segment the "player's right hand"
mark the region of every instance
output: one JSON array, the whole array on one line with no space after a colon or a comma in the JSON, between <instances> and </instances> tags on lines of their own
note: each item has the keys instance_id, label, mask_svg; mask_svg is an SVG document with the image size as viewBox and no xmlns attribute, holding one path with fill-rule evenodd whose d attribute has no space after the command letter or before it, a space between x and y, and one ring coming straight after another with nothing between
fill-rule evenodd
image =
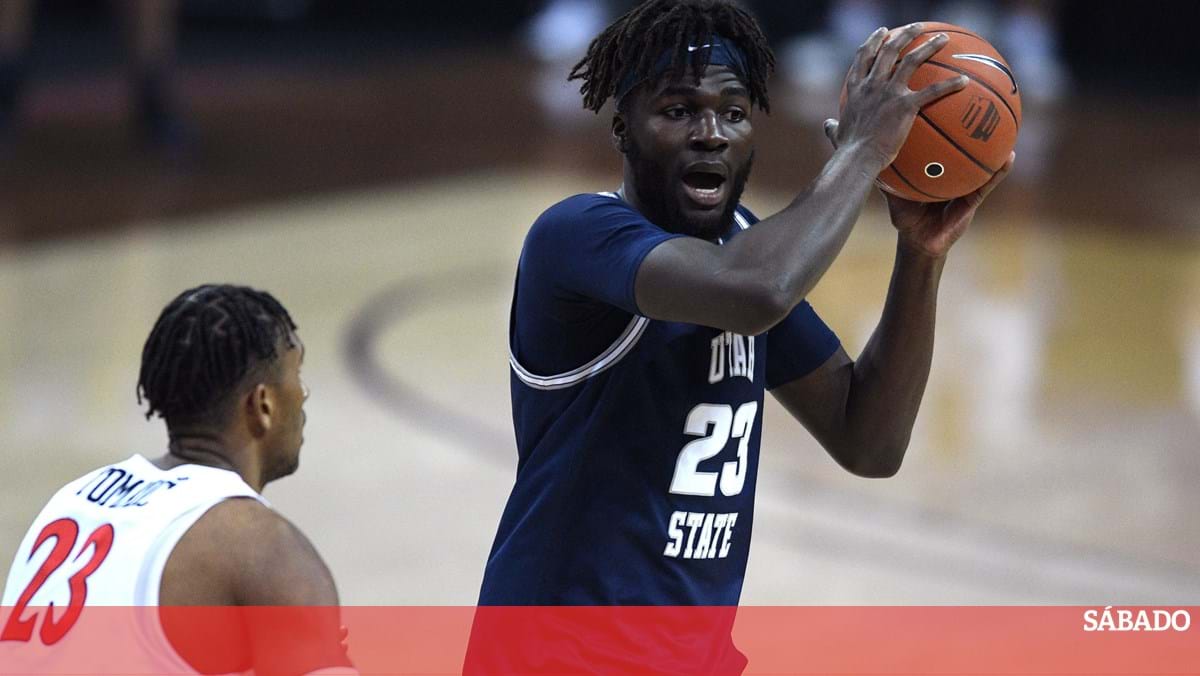
<instances>
[{"instance_id":1,"label":"player's right hand","mask_svg":"<svg viewBox=\"0 0 1200 676\"><path fill-rule=\"evenodd\" d=\"M882 162L881 167L891 164L907 137L916 115L922 106L965 87L968 79L962 76L941 80L914 92L907 85L915 70L946 44L948 37L941 33L914 49L897 62L898 54L924 30L921 23L913 23L889 34L886 28L879 28L859 47L846 81L846 102L839 120L826 120L826 129L836 147L858 145Z\"/></svg>"}]
</instances>

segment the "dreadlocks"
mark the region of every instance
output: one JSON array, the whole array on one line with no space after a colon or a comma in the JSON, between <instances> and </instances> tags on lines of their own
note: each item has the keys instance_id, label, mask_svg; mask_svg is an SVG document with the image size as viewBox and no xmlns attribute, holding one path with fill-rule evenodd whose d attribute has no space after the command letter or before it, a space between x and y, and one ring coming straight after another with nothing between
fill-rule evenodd
<instances>
[{"instance_id":1,"label":"dreadlocks","mask_svg":"<svg viewBox=\"0 0 1200 676\"><path fill-rule=\"evenodd\" d=\"M178 423L216 422L223 411L222 406L249 371L274 363L281 340L290 348L296 326L285 308L271 294L246 287L227 285L203 285L183 292L164 308L144 346L137 390L138 401L148 403L147 419L157 414L171 426Z\"/></svg>"},{"instance_id":2,"label":"dreadlocks","mask_svg":"<svg viewBox=\"0 0 1200 676\"><path fill-rule=\"evenodd\" d=\"M708 63L708 50L696 50L688 57L688 46L715 34L731 40L746 55L747 69L745 75L752 103L769 113L769 101L766 82L774 69L775 59L757 22L749 13L727 0L648 0L617 19L592 41L585 57L572 68L568 80L582 80L580 91L583 96L585 108L598 113L607 99L615 95L620 82L631 70L639 79L651 76L656 60L669 50L672 55L668 71L674 79L682 78L689 66L697 82Z\"/></svg>"}]
</instances>

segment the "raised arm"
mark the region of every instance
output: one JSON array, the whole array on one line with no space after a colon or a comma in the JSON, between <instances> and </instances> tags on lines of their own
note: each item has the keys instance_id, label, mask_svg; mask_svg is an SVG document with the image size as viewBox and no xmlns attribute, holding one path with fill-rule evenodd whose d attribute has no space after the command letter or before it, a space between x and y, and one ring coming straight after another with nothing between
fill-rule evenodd
<instances>
[{"instance_id":1,"label":"raised arm","mask_svg":"<svg viewBox=\"0 0 1200 676\"><path fill-rule=\"evenodd\" d=\"M981 202L1011 171L1013 156L984 187L969 196L943 203L921 204L887 196L891 218L898 231L897 252L891 281L880 322L857 361L853 361L841 350L816 371L772 391L774 395L814 436L840 465L859 476L886 477L894 475L901 465L929 375L933 351L937 293L948 250L967 228Z\"/></svg>"},{"instance_id":2,"label":"raised arm","mask_svg":"<svg viewBox=\"0 0 1200 676\"><path fill-rule=\"evenodd\" d=\"M885 30L875 31L859 49L848 79L846 105L841 123L835 130L840 144L818 177L784 209L722 246L692 237L671 239L655 247L639 267L635 289L638 307L648 317L712 326L747 335L758 335L780 321L816 285L843 247L878 173L895 158L921 106L965 86L963 78L946 79L915 92L906 86L912 72L946 43L944 37L936 38L908 53L893 70L898 54L922 29L918 23L897 32L884 43ZM720 120L696 126L699 142L719 152L722 130Z\"/></svg>"}]
</instances>

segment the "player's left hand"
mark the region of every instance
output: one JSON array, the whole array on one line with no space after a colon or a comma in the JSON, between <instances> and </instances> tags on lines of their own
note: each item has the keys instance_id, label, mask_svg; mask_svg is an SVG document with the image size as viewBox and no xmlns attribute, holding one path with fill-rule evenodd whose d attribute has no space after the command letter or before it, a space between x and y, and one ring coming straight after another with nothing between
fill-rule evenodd
<instances>
[{"instance_id":1,"label":"player's left hand","mask_svg":"<svg viewBox=\"0 0 1200 676\"><path fill-rule=\"evenodd\" d=\"M977 209L992 190L1001 183L1011 170L1015 159L1014 151L1005 163L986 184L966 196L945 202L925 203L906 200L881 190L887 201L891 221L898 231L903 242L919 252L935 258L944 257L970 224ZM838 119L827 119L824 124L825 134L836 150L837 144Z\"/></svg>"},{"instance_id":2,"label":"player's left hand","mask_svg":"<svg viewBox=\"0 0 1200 676\"><path fill-rule=\"evenodd\" d=\"M1011 153L1008 159L986 184L966 196L943 202L928 203L909 201L882 190L886 199L891 220L899 233L902 243L917 252L933 258L942 258L965 231L973 219L976 211L991 191L1002 182L1011 170L1015 159L1015 153Z\"/></svg>"}]
</instances>

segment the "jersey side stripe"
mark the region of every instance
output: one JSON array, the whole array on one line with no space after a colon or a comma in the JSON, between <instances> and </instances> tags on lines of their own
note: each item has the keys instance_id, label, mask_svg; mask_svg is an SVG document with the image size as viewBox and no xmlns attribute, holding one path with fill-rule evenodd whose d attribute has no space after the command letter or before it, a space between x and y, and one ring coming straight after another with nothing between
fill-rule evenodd
<instances>
[{"instance_id":1,"label":"jersey side stripe","mask_svg":"<svg viewBox=\"0 0 1200 676\"><path fill-rule=\"evenodd\" d=\"M640 336L648 322L647 318L635 317L614 343L597 357L583 366L564 373L548 376L537 376L523 367L512 352L510 346L509 357L510 365L514 372L525 384L537 389L548 390L563 389L579 383L613 365L630 350ZM619 193L608 191L595 193L613 199L620 199Z\"/></svg>"},{"instance_id":2,"label":"jersey side stripe","mask_svg":"<svg viewBox=\"0 0 1200 676\"><path fill-rule=\"evenodd\" d=\"M569 372L546 376L535 375L522 366L510 349L509 356L510 365L517 377L525 384L536 389L547 390L565 389L580 383L602 372L615 364L633 349L649 322L648 318L635 316L623 332L610 347L590 362ZM749 221L736 209L734 215L735 221L742 231L750 227ZM616 199L621 199L617 193L609 192L601 192L597 194Z\"/></svg>"},{"instance_id":3,"label":"jersey side stripe","mask_svg":"<svg viewBox=\"0 0 1200 676\"><path fill-rule=\"evenodd\" d=\"M735 210L734 215L735 221L741 230L747 230L750 226L748 220L744 217L740 211Z\"/></svg>"},{"instance_id":4,"label":"jersey side stripe","mask_svg":"<svg viewBox=\"0 0 1200 676\"><path fill-rule=\"evenodd\" d=\"M526 384L537 389L552 390L567 388L577 384L611 367L632 350L643 333L650 320L636 315L618 339L600 355L585 365L565 373L548 376L537 376L522 367L510 349L509 360L514 373Z\"/></svg>"}]
</instances>

